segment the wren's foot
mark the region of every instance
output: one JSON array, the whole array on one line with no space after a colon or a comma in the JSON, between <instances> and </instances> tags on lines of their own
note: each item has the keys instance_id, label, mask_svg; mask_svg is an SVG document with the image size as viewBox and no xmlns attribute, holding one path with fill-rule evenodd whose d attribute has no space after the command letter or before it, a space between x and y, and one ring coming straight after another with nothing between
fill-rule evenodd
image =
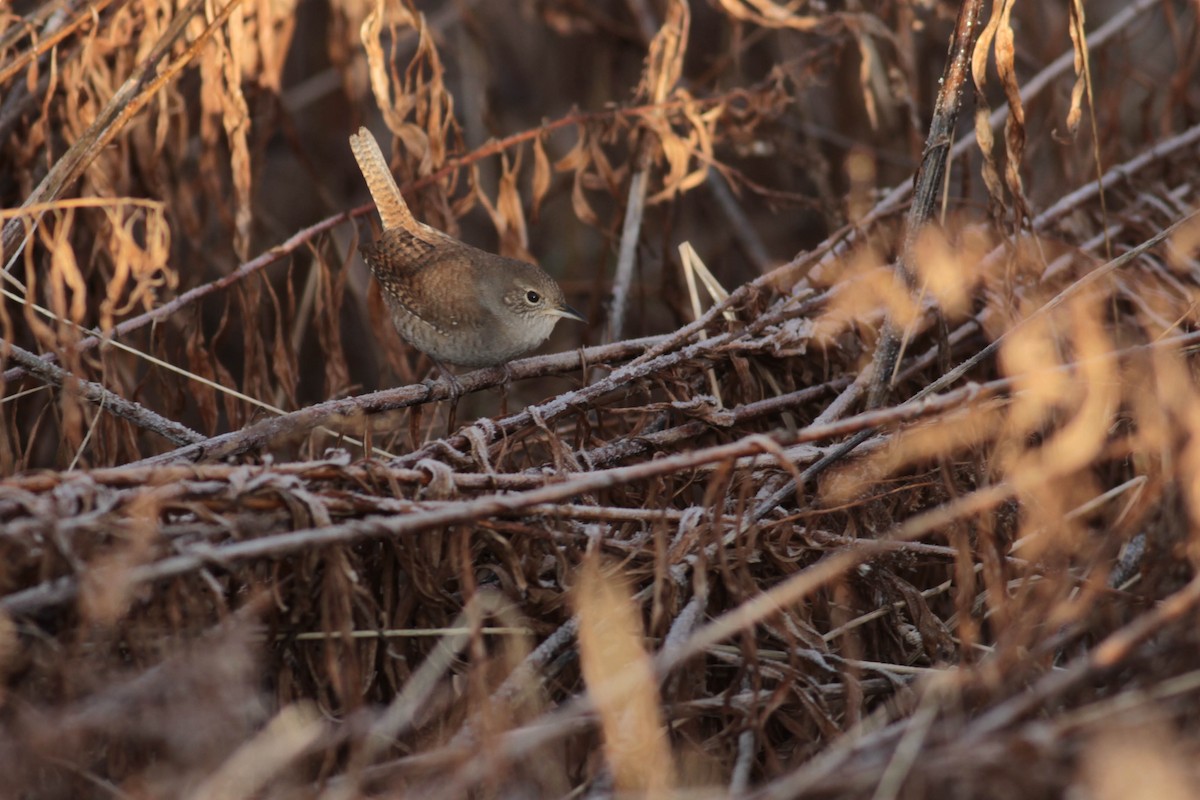
<instances>
[{"instance_id":1,"label":"wren's foot","mask_svg":"<svg viewBox=\"0 0 1200 800\"><path fill-rule=\"evenodd\" d=\"M455 428L458 402L465 393L464 387L453 372L443 363L431 357L431 359L447 382L449 386L449 407L448 411L446 435L450 436Z\"/></svg>"},{"instance_id":2,"label":"wren's foot","mask_svg":"<svg viewBox=\"0 0 1200 800\"><path fill-rule=\"evenodd\" d=\"M512 382L512 374L507 362L499 367L502 372L502 380L499 387L500 391L500 412L501 416L508 416L509 411L508 406L508 401L509 389Z\"/></svg>"},{"instance_id":3,"label":"wren's foot","mask_svg":"<svg viewBox=\"0 0 1200 800\"><path fill-rule=\"evenodd\" d=\"M513 379L508 363L498 365L486 368L488 370L484 381L498 381L497 385L503 390L507 390Z\"/></svg>"},{"instance_id":4,"label":"wren's foot","mask_svg":"<svg viewBox=\"0 0 1200 800\"><path fill-rule=\"evenodd\" d=\"M448 398L452 405L456 406L460 398L465 394L465 390L455 374L443 363L435 359L431 359L443 378L445 379L448 385ZM432 391L433 385L432 380L425 383Z\"/></svg>"}]
</instances>

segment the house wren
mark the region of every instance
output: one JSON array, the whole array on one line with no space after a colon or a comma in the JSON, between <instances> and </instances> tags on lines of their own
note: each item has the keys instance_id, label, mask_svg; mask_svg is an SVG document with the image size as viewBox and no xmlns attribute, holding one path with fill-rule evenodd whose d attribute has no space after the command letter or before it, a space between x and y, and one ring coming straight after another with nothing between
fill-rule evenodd
<instances>
[{"instance_id":1,"label":"house wren","mask_svg":"<svg viewBox=\"0 0 1200 800\"><path fill-rule=\"evenodd\" d=\"M350 138L350 145L379 212L384 229L380 239L361 248L365 260L379 282L395 328L408 343L429 356L441 367L446 363L466 367L500 366L535 349L547 339L559 318L586 320L568 305L557 282L537 266L479 250L416 220L407 206L373 135L363 127Z\"/></svg>"}]
</instances>

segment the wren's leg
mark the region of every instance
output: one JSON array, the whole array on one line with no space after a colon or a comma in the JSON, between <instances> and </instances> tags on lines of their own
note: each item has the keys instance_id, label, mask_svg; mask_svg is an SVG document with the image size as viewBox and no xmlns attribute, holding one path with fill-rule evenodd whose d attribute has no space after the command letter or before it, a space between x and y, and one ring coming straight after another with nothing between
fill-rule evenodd
<instances>
[{"instance_id":1,"label":"wren's leg","mask_svg":"<svg viewBox=\"0 0 1200 800\"><path fill-rule=\"evenodd\" d=\"M505 417L509 415L508 402L509 389L512 381L512 375L507 361L500 368L503 372L503 379L500 385L500 412L501 416Z\"/></svg>"},{"instance_id":2,"label":"wren's leg","mask_svg":"<svg viewBox=\"0 0 1200 800\"><path fill-rule=\"evenodd\" d=\"M447 437L451 434L455 427L458 402L464 393L464 389L454 373L444 364L431 356L431 359L449 385L449 407L447 421Z\"/></svg>"}]
</instances>

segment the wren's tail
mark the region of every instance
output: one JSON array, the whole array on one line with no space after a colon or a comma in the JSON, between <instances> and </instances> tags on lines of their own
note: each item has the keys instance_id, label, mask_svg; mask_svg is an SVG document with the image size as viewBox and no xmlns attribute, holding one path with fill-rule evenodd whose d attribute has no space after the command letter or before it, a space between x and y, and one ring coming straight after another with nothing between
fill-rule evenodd
<instances>
[{"instance_id":1,"label":"wren's tail","mask_svg":"<svg viewBox=\"0 0 1200 800\"><path fill-rule=\"evenodd\" d=\"M399 228L421 238L426 226L418 222L409 209L374 137L365 127L360 127L359 131L349 137L350 146L378 210L385 230Z\"/></svg>"}]
</instances>

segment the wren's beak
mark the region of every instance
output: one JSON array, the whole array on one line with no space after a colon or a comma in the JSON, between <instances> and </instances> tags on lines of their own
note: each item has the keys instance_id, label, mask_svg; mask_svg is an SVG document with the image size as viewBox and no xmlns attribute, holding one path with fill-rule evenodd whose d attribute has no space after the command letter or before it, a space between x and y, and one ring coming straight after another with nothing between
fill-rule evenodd
<instances>
[{"instance_id":1,"label":"wren's beak","mask_svg":"<svg viewBox=\"0 0 1200 800\"><path fill-rule=\"evenodd\" d=\"M557 308L549 309L549 312L563 318L571 319L587 324L587 319L580 313L567 305L563 305Z\"/></svg>"}]
</instances>

